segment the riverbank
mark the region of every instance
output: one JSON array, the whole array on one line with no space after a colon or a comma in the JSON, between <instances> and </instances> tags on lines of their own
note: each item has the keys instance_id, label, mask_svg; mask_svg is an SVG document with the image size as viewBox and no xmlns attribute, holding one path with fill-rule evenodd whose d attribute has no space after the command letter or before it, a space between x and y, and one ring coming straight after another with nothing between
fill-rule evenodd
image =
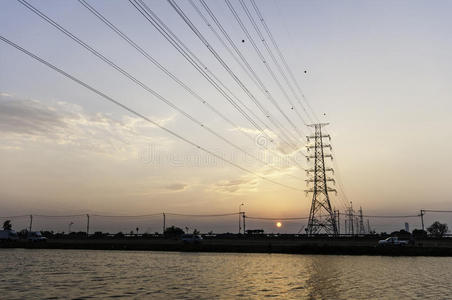
<instances>
[{"instance_id":1,"label":"riverbank","mask_svg":"<svg viewBox=\"0 0 452 300\"><path fill-rule=\"evenodd\" d=\"M362 255L407 256L452 256L452 239L436 239L416 241L415 245L405 246L393 246L377 247L377 240L371 239L340 239L328 238L296 239L205 239L198 243L185 243L180 240L173 239L95 239L51 239L44 242L37 242L19 241L2 243L0 247L5 248L50 249L76 249L99 250L127 250L160 251L205 252L263 253L310 254Z\"/></svg>"}]
</instances>

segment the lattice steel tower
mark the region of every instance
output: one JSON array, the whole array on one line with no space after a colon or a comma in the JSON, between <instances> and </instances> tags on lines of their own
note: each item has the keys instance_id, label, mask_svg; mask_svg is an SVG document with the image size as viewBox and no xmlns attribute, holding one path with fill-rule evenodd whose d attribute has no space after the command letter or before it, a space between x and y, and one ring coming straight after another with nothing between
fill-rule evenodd
<instances>
[{"instance_id":1,"label":"lattice steel tower","mask_svg":"<svg viewBox=\"0 0 452 300\"><path fill-rule=\"evenodd\" d=\"M328 192L337 192L336 190L328 186L328 182L336 183L333 178L327 176L327 172L334 174L334 169L325 167L325 158L329 158L333 159L331 153L325 153L324 149L328 148L332 150L331 144L324 144L324 139L327 138L331 141L331 136L328 134L322 134L322 127L328 125L328 123L319 123L317 124L307 125L315 129L315 135L307 137L308 144L314 138L314 144L306 146L309 153L313 149L315 154L307 156L308 161L314 158L314 164L313 168L307 170L308 178L306 180L308 185L312 183L313 185L311 188L306 190L307 193L313 193L312 201L308 224L306 231L308 235L312 235L322 233L337 235L337 225L333 209L332 209Z\"/></svg>"}]
</instances>

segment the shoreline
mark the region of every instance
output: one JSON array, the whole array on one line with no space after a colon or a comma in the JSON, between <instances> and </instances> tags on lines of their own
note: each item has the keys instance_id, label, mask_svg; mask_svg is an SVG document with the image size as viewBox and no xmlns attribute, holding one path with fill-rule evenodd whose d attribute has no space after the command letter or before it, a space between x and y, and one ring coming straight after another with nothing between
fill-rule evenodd
<instances>
[{"instance_id":1,"label":"shoreline","mask_svg":"<svg viewBox=\"0 0 452 300\"><path fill-rule=\"evenodd\" d=\"M313 238L300 240L274 239L207 239L197 243L185 243L176 239L52 239L45 242L36 242L20 241L0 243L0 248L48 249L100 250L118 250L162 251L230 253L268 253L301 254L343 255L398 256L452 256L452 239L416 241L415 245L403 246L392 246L376 247L376 240L362 239L355 239L345 240L330 238Z\"/></svg>"}]
</instances>

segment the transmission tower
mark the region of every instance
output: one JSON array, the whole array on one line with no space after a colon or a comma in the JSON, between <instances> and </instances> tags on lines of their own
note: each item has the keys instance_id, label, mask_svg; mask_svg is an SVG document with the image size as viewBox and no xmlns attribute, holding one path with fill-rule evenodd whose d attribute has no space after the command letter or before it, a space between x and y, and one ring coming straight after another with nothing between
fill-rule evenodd
<instances>
[{"instance_id":1,"label":"transmission tower","mask_svg":"<svg viewBox=\"0 0 452 300\"><path fill-rule=\"evenodd\" d=\"M314 144L306 146L308 151L313 150L315 154L307 156L308 161L314 158L314 164L313 168L307 170L308 175L307 184L313 183L313 187L305 191L308 193L313 193L312 201L308 224L307 231L309 235L319 234L323 231L328 234L332 234L337 235L338 233L335 215L330 203L329 192L336 192L336 190L328 187L328 182L336 183L333 178L327 176L327 172L334 172L332 168L326 168L325 163L325 158L333 158L331 153L327 154L324 152L325 148L332 149L331 144L324 144L324 138L331 140L331 136L328 134L322 134L322 127L328 125L328 123L319 123L317 124L307 125L315 129L315 135L307 137L308 144L314 138Z\"/></svg>"},{"instance_id":2,"label":"transmission tower","mask_svg":"<svg viewBox=\"0 0 452 300\"><path fill-rule=\"evenodd\" d=\"M365 230L363 216L362 207L360 207L359 214L359 234L363 235L364 233L365 235Z\"/></svg>"},{"instance_id":3,"label":"transmission tower","mask_svg":"<svg viewBox=\"0 0 452 300\"><path fill-rule=\"evenodd\" d=\"M351 235L354 235L354 212L351 200L350 203L350 205L347 210L348 224L348 228L347 233Z\"/></svg>"}]
</instances>

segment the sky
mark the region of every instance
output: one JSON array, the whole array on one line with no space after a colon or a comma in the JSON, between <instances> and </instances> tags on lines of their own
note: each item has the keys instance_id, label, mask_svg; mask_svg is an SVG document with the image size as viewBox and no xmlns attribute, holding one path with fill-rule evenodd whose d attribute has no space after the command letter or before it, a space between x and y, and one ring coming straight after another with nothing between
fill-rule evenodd
<instances>
[{"instance_id":1,"label":"sky","mask_svg":"<svg viewBox=\"0 0 452 300\"><path fill-rule=\"evenodd\" d=\"M226 122L175 82L112 31L78 1L29 1L38 9L156 92L222 137L218 137L155 97L47 23L19 2L3 0L0 5L0 35L10 40L190 141L252 172L246 172L185 142L109 102L4 43L0 41L0 216L33 214L50 215L94 214L103 215L139 215L166 212L190 214L220 214L237 212L241 203L250 217L308 217L312 196L304 194L307 163L304 157L306 142L301 136L313 134L307 125L310 121L269 56L237 0L231 2L283 87L282 91L272 78L224 1L205 1L299 133L289 123L215 37L188 1L175 1L235 74L275 120L284 127L283 134L269 125L264 135L255 128L127 1L92 1L87 2L236 126ZM331 123L325 129L331 134L334 160L327 163L336 169L338 195L331 194L331 204L342 212L349 201L369 215L415 215L422 209L450 210L452 203L451 180L452 122L449 115L452 110L452 26L450 1L285 1L264 0L256 2L306 99L319 121ZM238 99L262 120L265 116L184 22L168 2L146 0L146 4ZM197 226L203 230L237 230L237 216L200 219L174 218L166 224ZM139 227L150 232L161 230L161 216L152 221L135 219L110 222L99 217L98 228L105 230ZM371 224L378 230L401 229L406 221L414 228L420 226L419 218L389 220L371 219ZM250 221L249 228L262 227L277 232L297 231L305 222L285 222L280 230L272 222ZM59 227L74 219L74 229L83 230L85 216L57 221ZM451 214L427 214L427 221L439 220L452 223ZM297 144L296 151L289 151L282 141L288 133ZM42 228L56 221L42 217ZM295 105L294 111L284 95L285 90ZM262 163L237 148L267 162ZM28 221L23 218L16 221L22 226ZM244 0L255 17L250 1ZM207 16L200 3L193 2ZM114 222L126 224L112 228Z\"/></svg>"}]
</instances>

